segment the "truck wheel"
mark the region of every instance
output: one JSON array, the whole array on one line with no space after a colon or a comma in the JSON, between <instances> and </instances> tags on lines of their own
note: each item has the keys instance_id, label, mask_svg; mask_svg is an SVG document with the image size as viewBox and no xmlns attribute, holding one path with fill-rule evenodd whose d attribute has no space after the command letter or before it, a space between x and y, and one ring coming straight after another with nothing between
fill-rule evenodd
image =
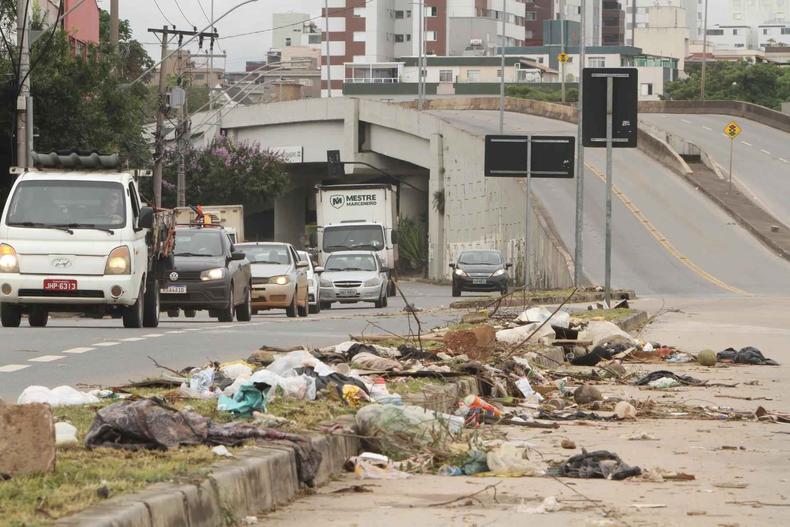
<instances>
[{"instance_id":1,"label":"truck wheel","mask_svg":"<svg viewBox=\"0 0 790 527\"><path fill-rule=\"evenodd\" d=\"M287 317L291 318L295 318L297 315L297 297L298 291L295 291L291 304L286 308Z\"/></svg>"},{"instance_id":2,"label":"truck wheel","mask_svg":"<svg viewBox=\"0 0 790 527\"><path fill-rule=\"evenodd\" d=\"M187 318L195 318L196 316L196 310L192 309L185 309L184 312L184 316Z\"/></svg>"},{"instance_id":3,"label":"truck wheel","mask_svg":"<svg viewBox=\"0 0 790 527\"><path fill-rule=\"evenodd\" d=\"M148 281L146 291L144 296L143 315L143 326L153 328L158 327L160 318L160 294L158 281L155 278Z\"/></svg>"},{"instance_id":4,"label":"truck wheel","mask_svg":"<svg viewBox=\"0 0 790 527\"><path fill-rule=\"evenodd\" d=\"M141 328L143 324L144 285L141 283L140 289L137 300L134 305L124 308L123 315L123 324L125 328Z\"/></svg>"},{"instance_id":5,"label":"truck wheel","mask_svg":"<svg viewBox=\"0 0 790 527\"><path fill-rule=\"evenodd\" d=\"M49 313L46 309L38 306L34 306L29 309L28 315L28 322L31 327L45 327L48 321Z\"/></svg>"},{"instance_id":6,"label":"truck wheel","mask_svg":"<svg viewBox=\"0 0 790 527\"><path fill-rule=\"evenodd\" d=\"M19 327L21 320L21 309L18 305L12 304L4 303L0 305L0 321L3 327Z\"/></svg>"},{"instance_id":7,"label":"truck wheel","mask_svg":"<svg viewBox=\"0 0 790 527\"><path fill-rule=\"evenodd\" d=\"M240 305L236 308L236 317L237 321L242 322L247 322L251 320L252 313L251 302L251 292L249 287L247 287L245 295L246 299L244 303Z\"/></svg>"},{"instance_id":8,"label":"truck wheel","mask_svg":"<svg viewBox=\"0 0 790 527\"><path fill-rule=\"evenodd\" d=\"M180 310L178 309L170 309L166 311L169 318L178 318L180 313Z\"/></svg>"},{"instance_id":9,"label":"truck wheel","mask_svg":"<svg viewBox=\"0 0 790 527\"><path fill-rule=\"evenodd\" d=\"M219 311L218 318L217 316L219 322L232 322L234 314L235 308L235 301L233 293L233 286L231 283L229 294L229 301L227 307Z\"/></svg>"}]
</instances>

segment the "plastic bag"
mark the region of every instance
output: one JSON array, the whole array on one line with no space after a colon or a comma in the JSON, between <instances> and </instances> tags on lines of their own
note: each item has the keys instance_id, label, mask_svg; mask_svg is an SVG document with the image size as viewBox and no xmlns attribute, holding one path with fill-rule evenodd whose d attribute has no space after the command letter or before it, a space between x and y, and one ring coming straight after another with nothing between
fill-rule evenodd
<instances>
[{"instance_id":1,"label":"plastic bag","mask_svg":"<svg viewBox=\"0 0 790 527\"><path fill-rule=\"evenodd\" d=\"M552 316L552 312L544 307L534 307L522 312L517 319L519 322L526 323L542 323L547 320L550 320L546 325L569 328L570 324L570 314L563 311L559 311Z\"/></svg>"},{"instance_id":2,"label":"plastic bag","mask_svg":"<svg viewBox=\"0 0 790 527\"><path fill-rule=\"evenodd\" d=\"M78 443L76 435L78 429L68 422L57 422L55 426L56 446L62 447L67 446L76 446Z\"/></svg>"},{"instance_id":3,"label":"plastic bag","mask_svg":"<svg viewBox=\"0 0 790 527\"><path fill-rule=\"evenodd\" d=\"M302 374L304 375L283 377L281 386L283 386L284 396L287 397L303 400L315 400L316 396L316 390L315 379L309 376Z\"/></svg>"},{"instance_id":4,"label":"plastic bag","mask_svg":"<svg viewBox=\"0 0 790 527\"><path fill-rule=\"evenodd\" d=\"M189 380L189 389L195 393L209 392L213 383L215 372L213 368L206 368L206 369L198 371L192 374Z\"/></svg>"},{"instance_id":5,"label":"plastic bag","mask_svg":"<svg viewBox=\"0 0 790 527\"><path fill-rule=\"evenodd\" d=\"M232 399L220 394L217 407L218 411L228 411L235 415L250 415L254 410L266 412L266 407L268 403L266 396L250 382L242 385Z\"/></svg>"},{"instance_id":6,"label":"plastic bag","mask_svg":"<svg viewBox=\"0 0 790 527\"><path fill-rule=\"evenodd\" d=\"M496 340L501 343L513 345L522 343L534 331L538 329L541 323L535 323L511 329L500 330L496 332ZM537 331L529 340L531 342L536 342L545 337L555 338L555 333L550 324L546 324Z\"/></svg>"},{"instance_id":7,"label":"plastic bag","mask_svg":"<svg viewBox=\"0 0 790 527\"><path fill-rule=\"evenodd\" d=\"M543 476L546 472L543 463L538 460L530 460L528 456L528 448L512 443L505 443L488 453L486 460L490 471L496 474L514 476Z\"/></svg>"},{"instance_id":8,"label":"plastic bag","mask_svg":"<svg viewBox=\"0 0 790 527\"><path fill-rule=\"evenodd\" d=\"M533 399L539 402L543 401L543 396L538 393L534 391L529 381L526 377L523 377L514 382L516 385L527 400Z\"/></svg>"},{"instance_id":9,"label":"plastic bag","mask_svg":"<svg viewBox=\"0 0 790 527\"><path fill-rule=\"evenodd\" d=\"M391 359L374 355L374 354L366 352L362 352L355 355L352 360L352 364L367 370L379 371L400 370L402 367L398 361Z\"/></svg>"},{"instance_id":10,"label":"plastic bag","mask_svg":"<svg viewBox=\"0 0 790 527\"><path fill-rule=\"evenodd\" d=\"M428 410L424 408L410 405L398 406L394 405L370 404L360 409L355 416L355 420L359 435L366 437L365 444L373 450L410 455L414 452L437 441L450 440L452 435L458 434L462 430L464 422L463 418Z\"/></svg>"},{"instance_id":11,"label":"plastic bag","mask_svg":"<svg viewBox=\"0 0 790 527\"><path fill-rule=\"evenodd\" d=\"M268 366L266 370L281 376L290 370L307 366L312 367L319 376L326 376L332 374L333 370L327 365L313 356L305 350L296 350L285 355L277 359ZM261 372L255 372L256 375Z\"/></svg>"},{"instance_id":12,"label":"plastic bag","mask_svg":"<svg viewBox=\"0 0 790 527\"><path fill-rule=\"evenodd\" d=\"M360 479L406 479L410 477L410 474L400 471L390 464L380 463L365 459L356 458L354 461L354 474Z\"/></svg>"},{"instance_id":13,"label":"plastic bag","mask_svg":"<svg viewBox=\"0 0 790 527\"><path fill-rule=\"evenodd\" d=\"M99 403L99 399L95 396L88 393L81 392L69 386L59 386L51 390L46 387L40 386L30 386L22 392L17 400L17 404L41 403L48 404L53 407L69 406Z\"/></svg>"},{"instance_id":14,"label":"plastic bag","mask_svg":"<svg viewBox=\"0 0 790 527\"><path fill-rule=\"evenodd\" d=\"M253 368L245 361L234 361L232 362L224 363L220 365L220 371L227 377L232 380L236 380L238 377L243 376L250 377L253 372Z\"/></svg>"}]
</instances>

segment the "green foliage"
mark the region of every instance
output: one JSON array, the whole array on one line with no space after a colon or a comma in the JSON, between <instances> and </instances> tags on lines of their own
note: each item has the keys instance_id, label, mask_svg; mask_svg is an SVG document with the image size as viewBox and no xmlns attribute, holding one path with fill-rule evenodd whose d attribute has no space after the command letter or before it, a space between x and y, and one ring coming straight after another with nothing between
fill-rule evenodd
<instances>
[{"instance_id":1,"label":"green foliage","mask_svg":"<svg viewBox=\"0 0 790 527\"><path fill-rule=\"evenodd\" d=\"M790 100L790 69L770 64L750 64L746 62L716 62L706 65L706 100L735 100L749 102L779 110L782 102ZM688 78L668 83L665 87L665 98L669 100L695 100L700 99L701 66L694 65L687 68Z\"/></svg>"},{"instance_id":2,"label":"green foliage","mask_svg":"<svg viewBox=\"0 0 790 527\"><path fill-rule=\"evenodd\" d=\"M415 220L408 218L404 218L399 221L398 227L399 235L398 246L401 269L406 271L421 272L425 270L428 262L428 231L427 222L420 220Z\"/></svg>"},{"instance_id":3,"label":"green foliage","mask_svg":"<svg viewBox=\"0 0 790 527\"><path fill-rule=\"evenodd\" d=\"M549 102L562 102L561 92L561 88L557 87L538 87L538 85L521 84L523 85L513 85L507 86L507 95L513 97ZM575 87L566 87L566 102L578 102L578 89Z\"/></svg>"},{"instance_id":4,"label":"green foliage","mask_svg":"<svg viewBox=\"0 0 790 527\"><path fill-rule=\"evenodd\" d=\"M261 150L257 144L243 143L235 143L224 137L219 137L207 148L188 151L185 158L187 189L186 187L186 202L192 204L227 203L242 204L249 208L260 205L279 195L285 187L287 180L286 168L280 155L267 150ZM175 192L176 172L178 159L175 153L169 152L166 159L165 174L166 183L163 196L164 201L170 205L175 205Z\"/></svg>"}]
</instances>

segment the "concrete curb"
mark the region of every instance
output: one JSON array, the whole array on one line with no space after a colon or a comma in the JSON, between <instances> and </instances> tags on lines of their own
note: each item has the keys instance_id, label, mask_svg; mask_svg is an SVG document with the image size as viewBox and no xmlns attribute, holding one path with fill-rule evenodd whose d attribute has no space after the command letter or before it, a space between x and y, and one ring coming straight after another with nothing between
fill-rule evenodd
<instances>
[{"instance_id":1,"label":"concrete curb","mask_svg":"<svg viewBox=\"0 0 790 527\"><path fill-rule=\"evenodd\" d=\"M596 302L604 300L604 293L596 291L578 291L569 302L574 303ZM450 309L467 309L480 308L485 306L492 302L491 298L486 299L457 301L450 304ZM530 296L528 306L540 304L558 304L564 301L568 295L544 295L531 297ZM612 290L612 296L613 300L627 299L630 300L637 298L635 291L627 289ZM523 301L513 302L514 303L504 302L502 307L518 307L523 305Z\"/></svg>"},{"instance_id":2,"label":"concrete curb","mask_svg":"<svg viewBox=\"0 0 790 527\"><path fill-rule=\"evenodd\" d=\"M637 331L647 324L649 318L647 312L638 310L627 316L612 322L624 331L630 333Z\"/></svg>"}]
</instances>

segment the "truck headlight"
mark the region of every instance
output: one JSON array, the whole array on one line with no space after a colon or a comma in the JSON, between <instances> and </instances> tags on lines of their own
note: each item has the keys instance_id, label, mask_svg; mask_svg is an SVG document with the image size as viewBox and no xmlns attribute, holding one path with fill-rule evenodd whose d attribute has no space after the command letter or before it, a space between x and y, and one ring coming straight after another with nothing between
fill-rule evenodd
<instances>
[{"instance_id":1,"label":"truck headlight","mask_svg":"<svg viewBox=\"0 0 790 527\"><path fill-rule=\"evenodd\" d=\"M0 244L0 271L7 273L18 273L19 271L18 260L16 252L12 246L5 244Z\"/></svg>"},{"instance_id":2,"label":"truck headlight","mask_svg":"<svg viewBox=\"0 0 790 527\"><path fill-rule=\"evenodd\" d=\"M380 279L378 278L373 278L364 282L363 285L365 287L372 287L380 285Z\"/></svg>"},{"instance_id":3,"label":"truck headlight","mask_svg":"<svg viewBox=\"0 0 790 527\"><path fill-rule=\"evenodd\" d=\"M104 273L106 275L122 275L131 273L131 266L130 253L127 246L121 246L112 250L108 257Z\"/></svg>"},{"instance_id":4,"label":"truck headlight","mask_svg":"<svg viewBox=\"0 0 790 527\"><path fill-rule=\"evenodd\" d=\"M201 281L206 281L219 280L225 277L226 268L215 268L201 272L200 277Z\"/></svg>"},{"instance_id":5,"label":"truck headlight","mask_svg":"<svg viewBox=\"0 0 790 527\"><path fill-rule=\"evenodd\" d=\"M329 288L333 287L333 283L329 280L324 278L321 278L320 281L320 286L322 287Z\"/></svg>"},{"instance_id":6,"label":"truck headlight","mask_svg":"<svg viewBox=\"0 0 790 527\"><path fill-rule=\"evenodd\" d=\"M285 275L281 275L279 276L275 276L270 279L270 283L273 283L277 285L285 285L289 283L289 277Z\"/></svg>"},{"instance_id":7,"label":"truck headlight","mask_svg":"<svg viewBox=\"0 0 790 527\"><path fill-rule=\"evenodd\" d=\"M500 269L496 271L490 276L495 277L500 276L506 273L505 269Z\"/></svg>"}]
</instances>

